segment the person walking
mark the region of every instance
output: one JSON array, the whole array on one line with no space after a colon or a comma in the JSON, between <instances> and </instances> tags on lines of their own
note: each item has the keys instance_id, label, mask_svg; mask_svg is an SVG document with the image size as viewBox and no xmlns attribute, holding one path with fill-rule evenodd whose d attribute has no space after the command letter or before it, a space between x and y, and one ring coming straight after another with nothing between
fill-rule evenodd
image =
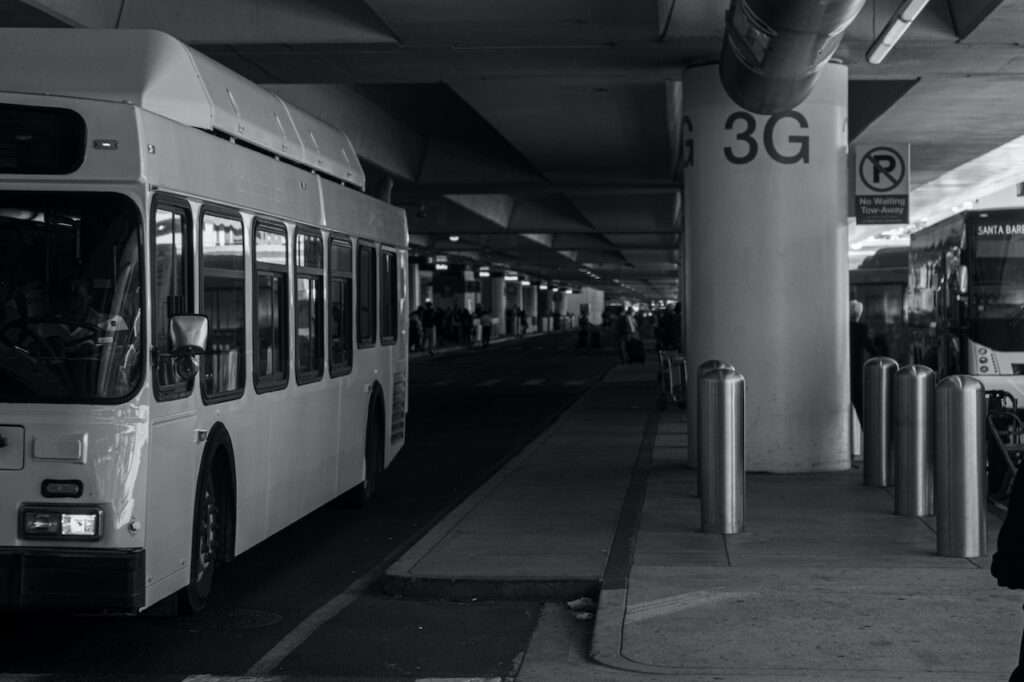
<instances>
[{"instance_id":1,"label":"person walking","mask_svg":"<svg viewBox=\"0 0 1024 682\"><path fill-rule=\"evenodd\" d=\"M431 302L427 301L424 306L421 321L423 330L422 347L429 355L433 355L437 338L436 333L437 315Z\"/></svg>"},{"instance_id":2,"label":"person walking","mask_svg":"<svg viewBox=\"0 0 1024 682\"><path fill-rule=\"evenodd\" d=\"M1021 472L1023 468L1019 468L1014 478L1004 520L998 534L997 549L992 558L990 569L991 575L996 579L999 586L1011 589L1024 589L1024 483ZM1018 663L1009 678L1009 682L1024 682L1024 634L1022 634Z\"/></svg>"},{"instance_id":3,"label":"person walking","mask_svg":"<svg viewBox=\"0 0 1024 682\"><path fill-rule=\"evenodd\" d=\"M853 298L850 302L850 377L851 399L859 421L863 424L863 365L867 359L878 354L877 350L870 337L867 325L860 321L863 313L863 303Z\"/></svg>"},{"instance_id":4,"label":"person walking","mask_svg":"<svg viewBox=\"0 0 1024 682\"><path fill-rule=\"evenodd\" d=\"M491 337L493 320L489 311L479 306L477 314L481 327L481 347L485 348L489 346Z\"/></svg>"},{"instance_id":5,"label":"person walking","mask_svg":"<svg viewBox=\"0 0 1024 682\"><path fill-rule=\"evenodd\" d=\"M422 323L423 311L422 305L412 312L409 323L410 339L410 352L417 352L422 349L423 329Z\"/></svg>"}]
</instances>

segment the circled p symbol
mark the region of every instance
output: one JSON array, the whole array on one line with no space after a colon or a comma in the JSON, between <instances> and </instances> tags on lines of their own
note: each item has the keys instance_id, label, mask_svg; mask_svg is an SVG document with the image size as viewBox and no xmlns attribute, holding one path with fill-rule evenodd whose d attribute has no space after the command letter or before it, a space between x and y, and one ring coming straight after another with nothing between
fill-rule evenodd
<instances>
[{"instance_id":1,"label":"circled p symbol","mask_svg":"<svg viewBox=\"0 0 1024 682\"><path fill-rule=\"evenodd\" d=\"M876 147L865 153L860 162L858 172L863 184L874 192L888 192L901 184L904 178L906 170L905 164L901 155L890 147Z\"/></svg>"}]
</instances>

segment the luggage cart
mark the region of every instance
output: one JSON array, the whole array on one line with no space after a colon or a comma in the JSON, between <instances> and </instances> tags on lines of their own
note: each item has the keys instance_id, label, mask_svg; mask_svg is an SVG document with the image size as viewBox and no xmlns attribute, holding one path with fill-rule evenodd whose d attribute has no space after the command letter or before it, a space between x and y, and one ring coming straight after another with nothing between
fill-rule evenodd
<instances>
[{"instance_id":1,"label":"luggage cart","mask_svg":"<svg viewBox=\"0 0 1024 682\"><path fill-rule=\"evenodd\" d=\"M1014 396L1004 391L997 390L985 392L989 410L986 417L987 430L988 493L991 500L998 505L1005 505L1009 499L1017 472L1024 458L1024 422Z\"/></svg>"},{"instance_id":2,"label":"luggage cart","mask_svg":"<svg viewBox=\"0 0 1024 682\"><path fill-rule=\"evenodd\" d=\"M670 401L681 407L685 407L686 397L687 366L685 357L677 351L667 350L658 350L659 363L658 378L659 389L658 400L658 410L665 410Z\"/></svg>"}]
</instances>

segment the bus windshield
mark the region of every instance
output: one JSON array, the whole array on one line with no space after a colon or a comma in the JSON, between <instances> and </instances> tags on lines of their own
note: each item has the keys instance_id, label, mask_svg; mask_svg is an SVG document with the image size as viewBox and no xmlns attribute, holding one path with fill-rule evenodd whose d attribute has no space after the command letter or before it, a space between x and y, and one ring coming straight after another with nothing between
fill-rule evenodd
<instances>
[{"instance_id":1,"label":"bus windshield","mask_svg":"<svg viewBox=\"0 0 1024 682\"><path fill-rule=\"evenodd\" d=\"M108 193L54 192L0 192L0 402L54 402L101 403L122 401L134 393L142 377L140 215L134 203L125 196Z\"/></svg>"},{"instance_id":2,"label":"bus windshield","mask_svg":"<svg viewBox=\"0 0 1024 682\"><path fill-rule=\"evenodd\" d=\"M1011 351L1024 350L1024 235L1007 235L978 237L975 246L975 254L969 265L971 281L970 288L973 311L972 320L972 336L976 342L998 351Z\"/></svg>"}]
</instances>

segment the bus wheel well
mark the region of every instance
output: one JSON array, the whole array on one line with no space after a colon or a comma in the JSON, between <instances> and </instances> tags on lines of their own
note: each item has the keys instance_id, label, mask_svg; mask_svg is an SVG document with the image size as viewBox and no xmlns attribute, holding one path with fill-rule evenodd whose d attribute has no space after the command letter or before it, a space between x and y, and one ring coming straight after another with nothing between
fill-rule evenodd
<instances>
[{"instance_id":1,"label":"bus wheel well","mask_svg":"<svg viewBox=\"0 0 1024 682\"><path fill-rule=\"evenodd\" d=\"M368 410L368 419L374 419L377 421L376 426L383 430L385 426L384 392L380 384L375 382L372 389L370 404Z\"/></svg>"},{"instance_id":2,"label":"bus wheel well","mask_svg":"<svg viewBox=\"0 0 1024 682\"><path fill-rule=\"evenodd\" d=\"M206 467L212 473L215 486L224 511L220 542L218 544L218 561L227 562L234 558L237 501L236 488L235 461L232 442L226 428L219 422L210 429L200 468L200 479Z\"/></svg>"},{"instance_id":3,"label":"bus wheel well","mask_svg":"<svg viewBox=\"0 0 1024 682\"><path fill-rule=\"evenodd\" d=\"M341 495L339 499L339 506L352 509L365 507L375 494L380 475L383 471L385 427L386 416L383 391L378 383L374 383L367 406L364 450L363 459L365 469L363 481Z\"/></svg>"},{"instance_id":4,"label":"bus wheel well","mask_svg":"<svg viewBox=\"0 0 1024 682\"><path fill-rule=\"evenodd\" d=\"M367 478L379 478L384 468L384 441L386 425L386 415L384 399L384 393L379 383L374 382L367 414L366 456Z\"/></svg>"}]
</instances>

